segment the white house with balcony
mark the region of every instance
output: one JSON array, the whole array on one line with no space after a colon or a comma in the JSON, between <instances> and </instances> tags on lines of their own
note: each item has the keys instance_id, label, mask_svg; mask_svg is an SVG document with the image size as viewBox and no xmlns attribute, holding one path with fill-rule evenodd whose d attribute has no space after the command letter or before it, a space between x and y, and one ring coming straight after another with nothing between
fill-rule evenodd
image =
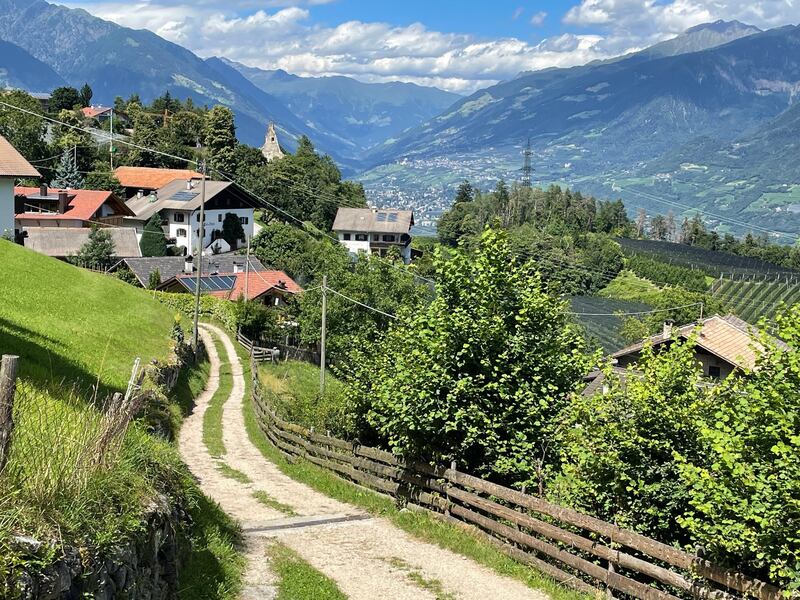
<instances>
[{"instance_id":1,"label":"white house with balcony","mask_svg":"<svg viewBox=\"0 0 800 600\"><path fill-rule=\"evenodd\" d=\"M397 248L406 265L411 261L411 229L414 225L414 217L412 211L366 208L362 209L350 208L339 208L332 228L340 243L354 254L361 252L385 256L391 248Z\"/></svg>"},{"instance_id":2,"label":"white house with balcony","mask_svg":"<svg viewBox=\"0 0 800 600\"><path fill-rule=\"evenodd\" d=\"M163 229L167 238L188 254L195 254L200 236L200 213L202 182L195 179L187 180L176 180L157 190L149 193L139 193L128 201L127 205L137 216L125 219L126 225L135 227L140 240L145 225L156 212L161 216ZM206 181L205 190L205 222L202 251L207 254L217 250L225 252L244 246L253 235L254 227L254 209L258 200L232 182ZM233 214L241 223L245 235L231 247L222 239L223 224L228 214Z\"/></svg>"}]
</instances>

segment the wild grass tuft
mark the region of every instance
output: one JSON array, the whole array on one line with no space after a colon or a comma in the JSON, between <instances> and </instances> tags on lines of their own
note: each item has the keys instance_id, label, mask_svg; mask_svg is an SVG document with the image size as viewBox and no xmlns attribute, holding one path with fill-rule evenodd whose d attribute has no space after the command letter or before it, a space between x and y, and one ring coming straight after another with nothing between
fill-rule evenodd
<instances>
[{"instance_id":1,"label":"wild grass tuft","mask_svg":"<svg viewBox=\"0 0 800 600\"><path fill-rule=\"evenodd\" d=\"M277 600L343 600L347 598L333 581L314 568L291 549L276 541L269 547L268 552L271 567L279 579Z\"/></svg>"}]
</instances>

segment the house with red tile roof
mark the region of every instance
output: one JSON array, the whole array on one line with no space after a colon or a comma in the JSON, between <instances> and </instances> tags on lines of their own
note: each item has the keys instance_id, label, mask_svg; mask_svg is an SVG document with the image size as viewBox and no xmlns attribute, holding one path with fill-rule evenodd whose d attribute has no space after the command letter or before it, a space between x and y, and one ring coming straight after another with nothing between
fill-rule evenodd
<instances>
[{"instance_id":1,"label":"house with red tile roof","mask_svg":"<svg viewBox=\"0 0 800 600\"><path fill-rule=\"evenodd\" d=\"M44 185L39 188L34 188L18 186L14 188L15 204L15 227L19 230L34 227L67 227L74 228L89 227L93 224L118 227L123 225L123 218L133 216L133 212L113 192L94 190L53 190Z\"/></svg>"},{"instance_id":2,"label":"house with red tile roof","mask_svg":"<svg viewBox=\"0 0 800 600\"><path fill-rule=\"evenodd\" d=\"M142 167L122 166L115 169L115 175L125 189L125 201L129 200L137 196L140 198L160 189L177 180L182 180L183 182L202 179L202 174L193 170L183 169L173 169Z\"/></svg>"},{"instance_id":3,"label":"house with red tile roof","mask_svg":"<svg viewBox=\"0 0 800 600\"><path fill-rule=\"evenodd\" d=\"M201 277L201 293L223 299L234 301L244 298L249 301L256 301L269 306L282 306L292 297L302 292L302 288L283 271L267 270L245 272L241 271L230 273L204 273ZM196 289L196 275L180 274L162 283L157 290L175 293L194 293Z\"/></svg>"},{"instance_id":4,"label":"house with red tile roof","mask_svg":"<svg viewBox=\"0 0 800 600\"><path fill-rule=\"evenodd\" d=\"M92 106L80 109L85 118L92 119L97 119L98 121L102 121L110 119L113 108L111 107L96 106Z\"/></svg>"}]
</instances>

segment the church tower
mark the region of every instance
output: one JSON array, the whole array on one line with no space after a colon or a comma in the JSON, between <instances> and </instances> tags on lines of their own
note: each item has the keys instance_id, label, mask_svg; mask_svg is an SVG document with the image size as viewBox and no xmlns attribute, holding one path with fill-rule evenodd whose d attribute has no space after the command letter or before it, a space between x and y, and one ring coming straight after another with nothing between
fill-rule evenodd
<instances>
[{"instance_id":1,"label":"church tower","mask_svg":"<svg viewBox=\"0 0 800 600\"><path fill-rule=\"evenodd\" d=\"M274 123L270 121L265 141L265 142L261 150L263 155L267 160L269 162L283 158L284 154L280 147L276 133Z\"/></svg>"}]
</instances>

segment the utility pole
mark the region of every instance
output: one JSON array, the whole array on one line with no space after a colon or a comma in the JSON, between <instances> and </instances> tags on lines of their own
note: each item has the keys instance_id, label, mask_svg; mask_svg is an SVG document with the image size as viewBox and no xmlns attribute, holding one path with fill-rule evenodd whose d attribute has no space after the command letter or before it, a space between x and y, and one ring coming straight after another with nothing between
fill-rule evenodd
<instances>
[{"instance_id":1,"label":"utility pole","mask_svg":"<svg viewBox=\"0 0 800 600\"><path fill-rule=\"evenodd\" d=\"M114 121L114 110L112 106L110 117L110 146L109 150L110 156L110 168L113 173L114 167L113 155L114 151L114 133L113 129Z\"/></svg>"},{"instance_id":2,"label":"utility pole","mask_svg":"<svg viewBox=\"0 0 800 600\"><path fill-rule=\"evenodd\" d=\"M202 176L201 183L201 193L199 233L195 254L197 259L195 263L197 268L195 299L193 339L193 345L196 352L199 345L199 319L201 288L201 284L203 255L203 247L205 234L204 213L204 207L206 196L206 163L204 159L199 165Z\"/></svg>"},{"instance_id":3,"label":"utility pole","mask_svg":"<svg viewBox=\"0 0 800 600\"><path fill-rule=\"evenodd\" d=\"M250 252L250 240L248 237L247 242L246 258L245 273L245 301L249 301L249 278L250 264L249 260Z\"/></svg>"},{"instance_id":4,"label":"utility pole","mask_svg":"<svg viewBox=\"0 0 800 600\"><path fill-rule=\"evenodd\" d=\"M320 370L320 396L324 395L325 383L326 351L326 340L327 296L327 275L323 276L322 291L322 314L321 337Z\"/></svg>"},{"instance_id":5,"label":"utility pole","mask_svg":"<svg viewBox=\"0 0 800 600\"><path fill-rule=\"evenodd\" d=\"M524 160L522 180L521 184L525 188L532 188L532 154L530 138L528 138L526 149L523 151Z\"/></svg>"}]
</instances>

